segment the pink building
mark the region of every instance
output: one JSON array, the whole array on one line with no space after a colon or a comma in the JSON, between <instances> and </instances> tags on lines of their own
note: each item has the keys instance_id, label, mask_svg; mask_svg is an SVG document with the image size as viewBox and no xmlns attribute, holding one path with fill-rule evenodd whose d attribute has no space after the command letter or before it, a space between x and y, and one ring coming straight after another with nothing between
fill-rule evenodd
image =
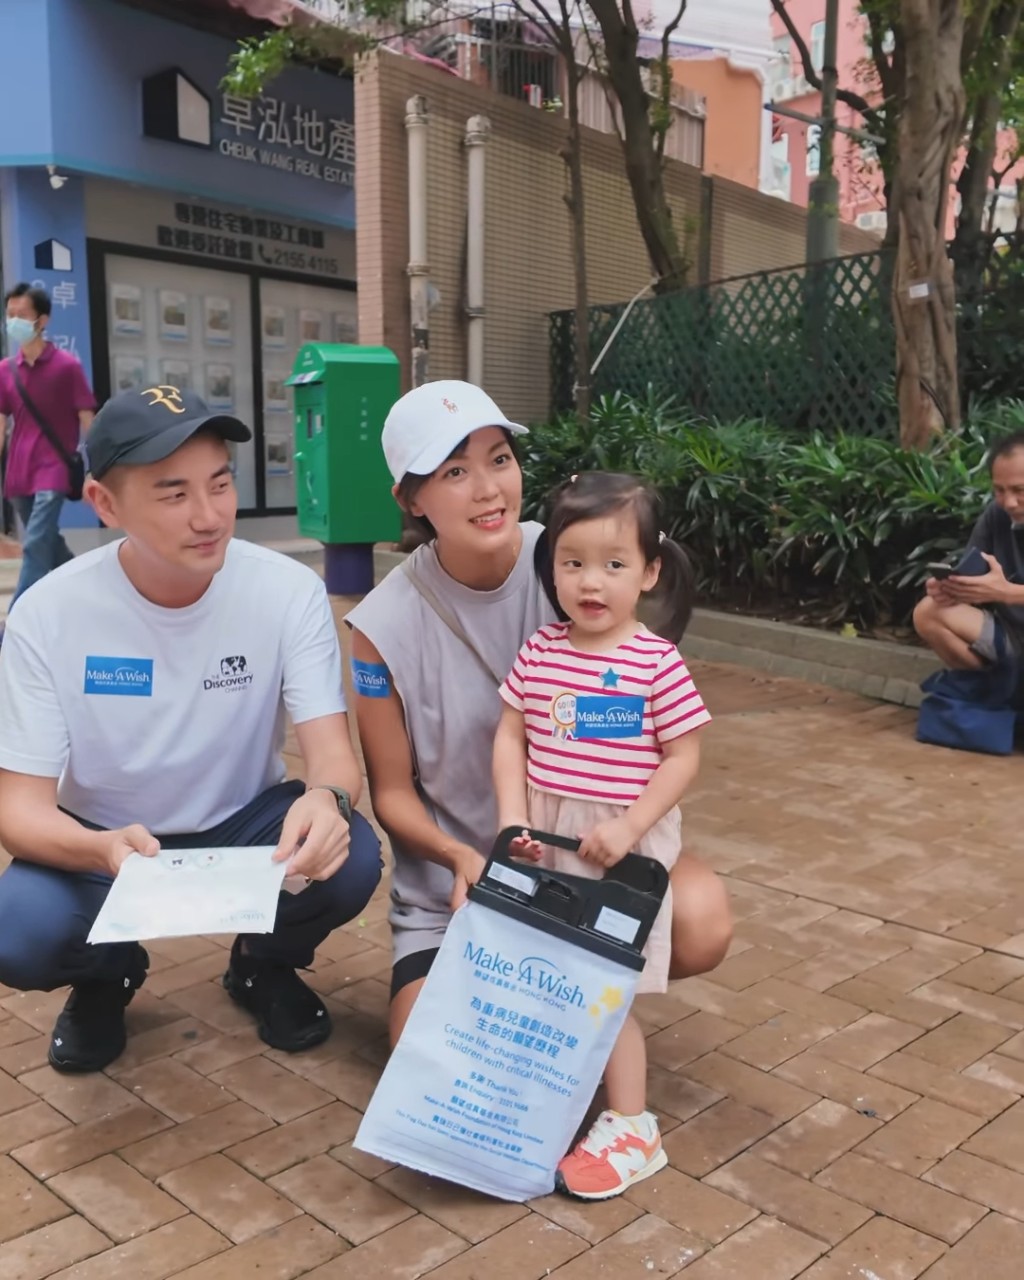
<instances>
[{"instance_id":1,"label":"pink building","mask_svg":"<svg viewBox=\"0 0 1024 1280\"><path fill-rule=\"evenodd\" d=\"M835 173L839 183L840 219L883 234L886 224L881 175L870 148L839 132L835 138ZM818 128L778 114L772 118L773 193L806 206L809 186L818 170ZM767 87L767 100L815 117L821 113L821 95L805 80L801 59L780 18L771 10L771 22L775 53ZM853 89L872 101L877 95L864 71L868 52L865 21L857 0L839 0L839 23L837 35L837 66L839 87ZM814 67L819 73L823 64L825 0L788 0L787 11L808 47ZM1024 174L1024 162L1004 178L997 197L995 226L1009 228L1016 225L1018 197L1016 179ZM837 105L837 124L854 128L866 127L860 114L840 101ZM952 191L946 234L954 234L956 190ZM1006 154L1015 142L1012 131L1003 131L999 154Z\"/></svg>"}]
</instances>

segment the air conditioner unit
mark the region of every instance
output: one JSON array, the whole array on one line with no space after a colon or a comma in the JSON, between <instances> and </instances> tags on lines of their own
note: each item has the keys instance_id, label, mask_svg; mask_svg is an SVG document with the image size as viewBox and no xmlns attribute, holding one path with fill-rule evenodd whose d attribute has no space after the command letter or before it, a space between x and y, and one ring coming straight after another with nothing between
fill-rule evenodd
<instances>
[{"instance_id":1,"label":"air conditioner unit","mask_svg":"<svg viewBox=\"0 0 1024 1280\"><path fill-rule=\"evenodd\" d=\"M858 214L855 220L856 226L863 230L884 232L887 226L887 213L882 209Z\"/></svg>"}]
</instances>

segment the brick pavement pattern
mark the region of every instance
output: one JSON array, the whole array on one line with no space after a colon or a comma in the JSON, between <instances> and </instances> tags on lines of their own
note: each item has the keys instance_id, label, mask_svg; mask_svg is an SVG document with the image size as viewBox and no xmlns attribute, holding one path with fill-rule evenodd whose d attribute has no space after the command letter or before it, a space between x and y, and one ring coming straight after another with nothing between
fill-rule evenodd
<instances>
[{"instance_id":1,"label":"brick pavement pattern","mask_svg":"<svg viewBox=\"0 0 1024 1280\"><path fill-rule=\"evenodd\" d=\"M294 1058L268 1049L219 986L230 938L202 937L153 943L149 981L128 1010L129 1049L106 1073L62 1078L45 1064L48 1033L66 993L23 994L0 988L0 1276L5 1280L244 1280L361 1280L378 1275L403 1280L645 1279L685 1274L687 1280L968 1280L1019 1280L1024 1264L1024 871L1019 860L1020 759L973 758L916 745L909 711L737 668L693 664L716 721L707 734L702 779L685 812L694 847L727 879L737 919L735 944L721 969L637 1002L649 1039L652 1106L660 1115L671 1167L616 1200L588 1206L553 1195L524 1206L499 1203L355 1152L352 1139L385 1057L389 954L384 886L360 919L332 936L318 954L310 980L331 1008L336 1030L326 1045Z\"/></svg>"}]
</instances>

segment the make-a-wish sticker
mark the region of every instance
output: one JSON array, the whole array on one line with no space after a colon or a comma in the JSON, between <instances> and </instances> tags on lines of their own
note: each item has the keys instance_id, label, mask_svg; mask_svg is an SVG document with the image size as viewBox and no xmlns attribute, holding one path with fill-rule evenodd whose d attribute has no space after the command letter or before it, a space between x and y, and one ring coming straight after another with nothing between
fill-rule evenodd
<instances>
[{"instance_id":1,"label":"make-a-wish sticker","mask_svg":"<svg viewBox=\"0 0 1024 1280\"><path fill-rule=\"evenodd\" d=\"M624 739L642 736L645 699L641 696L609 696L593 695L576 697L574 736L578 739Z\"/></svg>"}]
</instances>

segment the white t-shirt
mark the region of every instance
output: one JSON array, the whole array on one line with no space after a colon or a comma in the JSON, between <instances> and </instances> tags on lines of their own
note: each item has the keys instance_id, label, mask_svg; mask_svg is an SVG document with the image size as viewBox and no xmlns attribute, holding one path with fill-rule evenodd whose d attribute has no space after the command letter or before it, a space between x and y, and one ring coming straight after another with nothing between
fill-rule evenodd
<instances>
[{"instance_id":1,"label":"white t-shirt","mask_svg":"<svg viewBox=\"0 0 1024 1280\"><path fill-rule=\"evenodd\" d=\"M109 829L139 822L157 834L204 831L218 824L286 775L282 757L286 710L296 724L345 710L339 643L324 584L311 569L255 544L232 540L223 566L200 601L179 610L153 605L134 589L120 565L118 541L82 556L41 579L18 602L8 622L0 655L0 769L58 779L58 802L71 813Z\"/></svg>"}]
</instances>

